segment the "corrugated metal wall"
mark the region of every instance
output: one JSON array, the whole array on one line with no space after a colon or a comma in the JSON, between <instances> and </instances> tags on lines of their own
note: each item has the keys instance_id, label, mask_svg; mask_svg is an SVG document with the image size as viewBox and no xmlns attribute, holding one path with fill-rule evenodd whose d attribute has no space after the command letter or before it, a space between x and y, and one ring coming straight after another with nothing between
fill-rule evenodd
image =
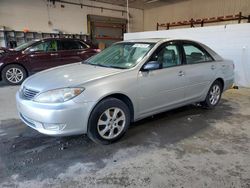
<instances>
[{"instance_id":1,"label":"corrugated metal wall","mask_svg":"<svg viewBox=\"0 0 250 188\"><path fill-rule=\"evenodd\" d=\"M180 21L189 20L192 18L198 19L199 18L205 18L223 16L228 15L237 14L241 12L245 15L250 15L250 0L184 0L179 2L156 8L150 9L144 11L144 30L156 30L156 22L163 23Z\"/></svg>"}]
</instances>

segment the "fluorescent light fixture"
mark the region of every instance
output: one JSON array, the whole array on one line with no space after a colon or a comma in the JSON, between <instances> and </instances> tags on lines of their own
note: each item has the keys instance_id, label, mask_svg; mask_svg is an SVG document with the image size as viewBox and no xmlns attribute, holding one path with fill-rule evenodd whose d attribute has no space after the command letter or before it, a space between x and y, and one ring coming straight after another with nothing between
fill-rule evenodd
<instances>
[{"instance_id":1,"label":"fluorescent light fixture","mask_svg":"<svg viewBox=\"0 0 250 188\"><path fill-rule=\"evenodd\" d=\"M157 2L160 0L149 0L145 2L147 4Z\"/></svg>"}]
</instances>

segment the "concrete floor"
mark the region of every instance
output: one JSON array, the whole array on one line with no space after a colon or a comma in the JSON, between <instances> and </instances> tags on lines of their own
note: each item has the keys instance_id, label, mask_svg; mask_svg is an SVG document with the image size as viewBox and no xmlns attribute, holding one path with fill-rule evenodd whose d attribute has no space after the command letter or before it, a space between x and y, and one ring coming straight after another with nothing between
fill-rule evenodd
<instances>
[{"instance_id":1,"label":"concrete floor","mask_svg":"<svg viewBox=\"0 0 250 188\"><path fill-rule=\"evenodd\" d=\"M180 187L195 187L199 188L206 187L218 188L227 187L250 187L250 89L231 90L225 93L218 107L213 110L205 110L195 106L188 106L160 114L152 118L148 118L132 125L123 139L116 144L105 146L94 144L85 136L79 136L59 138L45 136L25 126L17 117L15 109L14 95L18 87L1 86L0 92L0 187L73 187Z\"/></svg>"}]
</instances>

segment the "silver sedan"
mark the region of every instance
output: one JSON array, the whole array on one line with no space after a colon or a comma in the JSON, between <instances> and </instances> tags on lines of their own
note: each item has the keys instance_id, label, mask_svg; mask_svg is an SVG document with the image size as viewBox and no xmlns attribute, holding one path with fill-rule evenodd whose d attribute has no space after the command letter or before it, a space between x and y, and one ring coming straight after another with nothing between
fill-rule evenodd
<instances>
[{"instance_id":1,"label":"silver sedan","mask_svg":"<svg viewBox=\"0 0 250 188\"><path fill-rule=\"evenodd\" d=\"M111 143L121 138L129 127L130 123L158 113L192 103L198 103L207 108L212 108L216 106L220 100L222 92L228 89L233 85L234 77L234 66L232 61L224 59L208 47L200 43L188 40L168 39L149 39L145 40L138 40L118 42L100 53L84 62L53 68L36 74L30 77L24 81L16 95L17 107L20 117L25 124L34 129L44 134L56 136L61 136L81 134L86 134L94 141L98 143L107 144Z\"/></svg>"}]
</instances>

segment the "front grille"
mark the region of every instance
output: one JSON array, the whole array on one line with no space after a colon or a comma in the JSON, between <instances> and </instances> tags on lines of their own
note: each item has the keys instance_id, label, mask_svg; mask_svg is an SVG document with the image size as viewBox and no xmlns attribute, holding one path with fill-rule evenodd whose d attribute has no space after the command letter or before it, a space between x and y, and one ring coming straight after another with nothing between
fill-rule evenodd
<instances>
[{"instance_id":1,"label":"front grille","mask_svg":"<svg viewBox=\"0 0 250 188\"><path fill-rule=\"evenodd\" d=\"M23 87L22 92L22 96L23 94L24 99L31 100L40 92L34 90L28 89L25 87Z\"/></svg>"}]
</instances>

